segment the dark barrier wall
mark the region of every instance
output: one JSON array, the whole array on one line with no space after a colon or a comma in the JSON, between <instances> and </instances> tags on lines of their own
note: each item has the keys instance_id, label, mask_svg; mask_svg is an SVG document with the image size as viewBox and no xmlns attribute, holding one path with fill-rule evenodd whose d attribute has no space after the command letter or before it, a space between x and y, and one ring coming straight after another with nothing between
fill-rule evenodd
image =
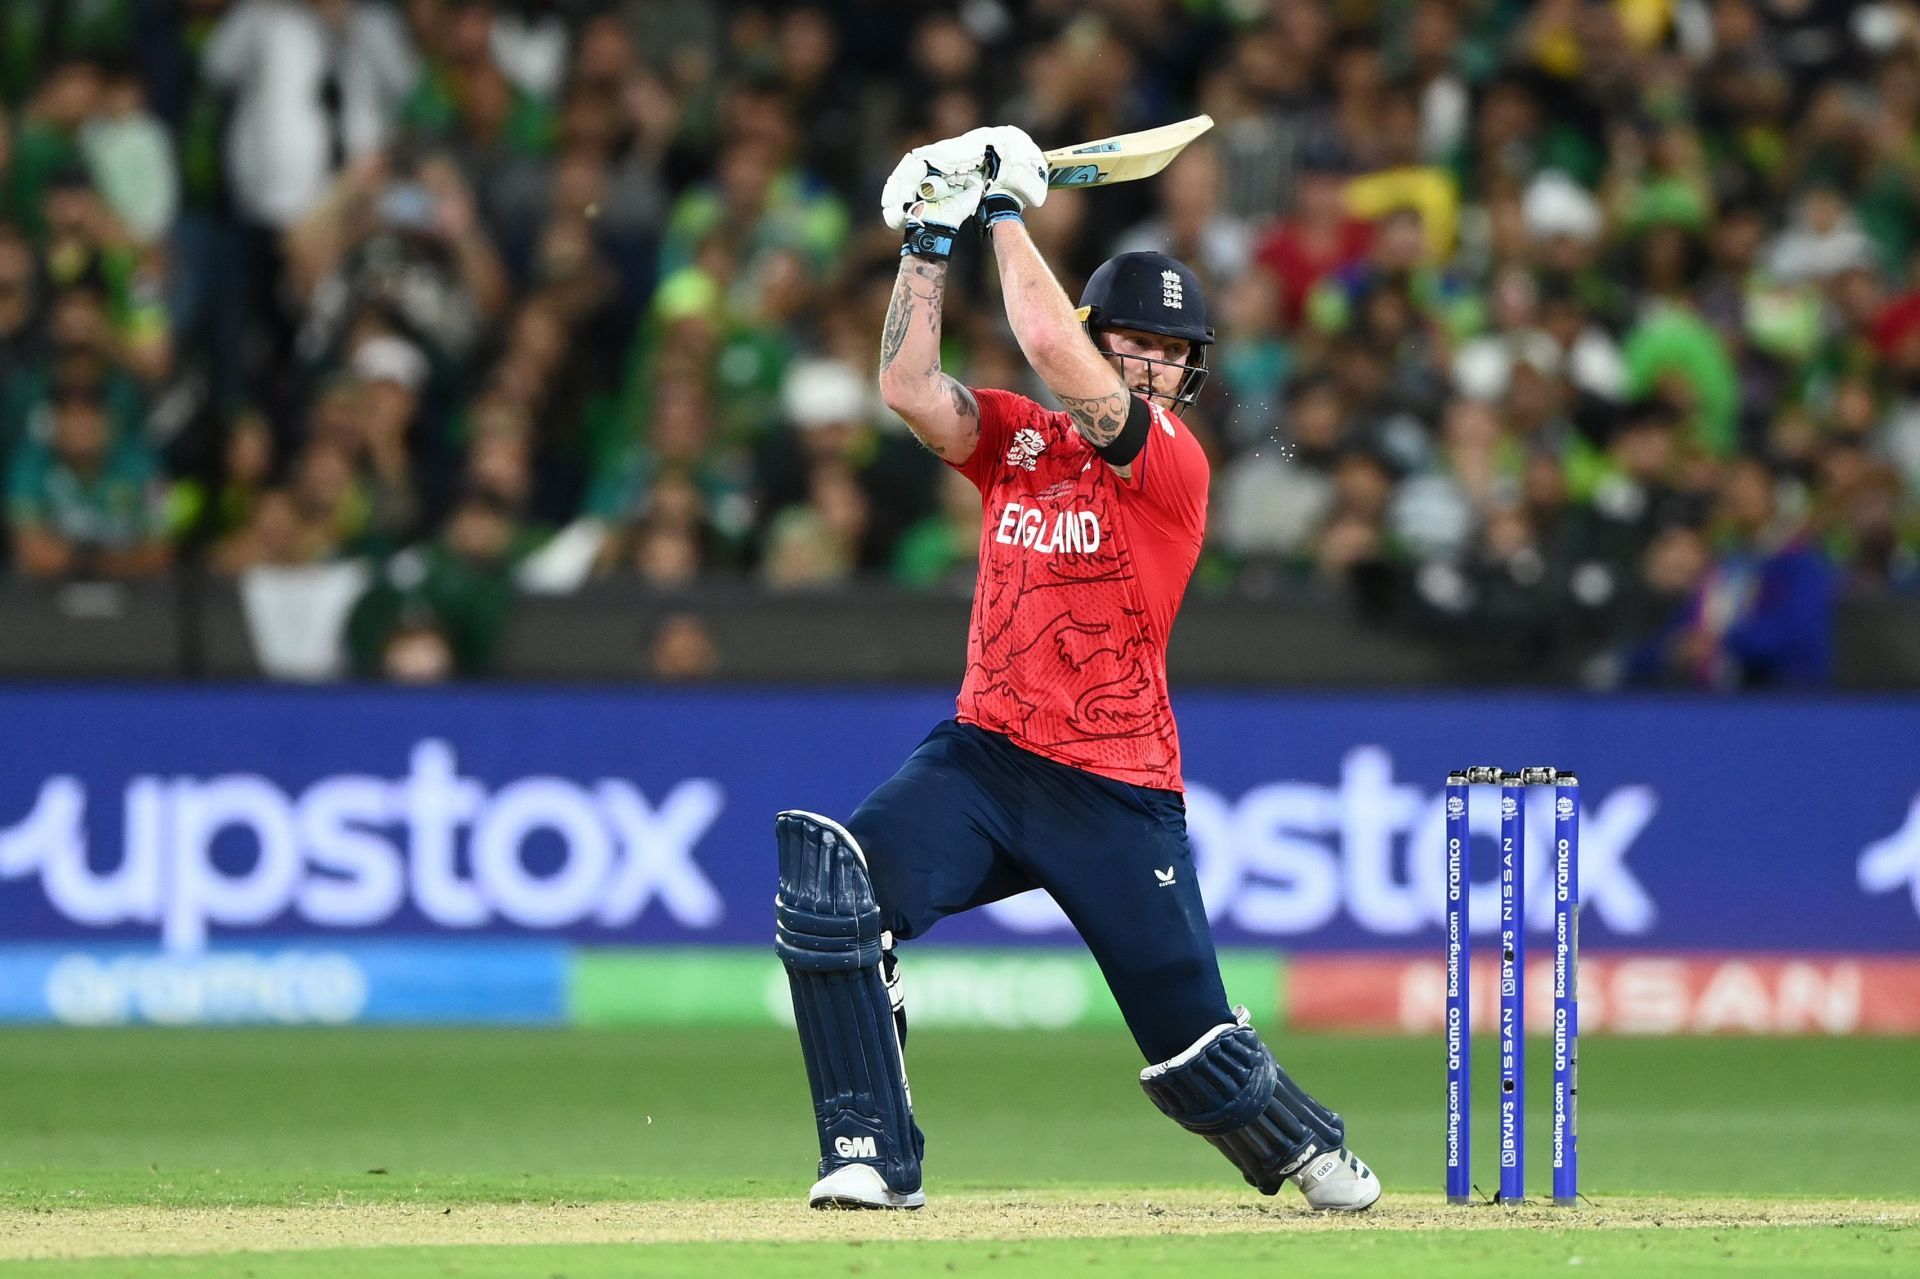
<instances>
[{"instance_id":1,"label":"dark barrier wall","mask_svg":"<svg viewBox=\"0 0 1920 1279\"><path fill-rule=\"evenodd\" d=\"M636 587L598 586L572 596L523 598L504 639L500 674L507 679L631 681L647 677L652 640L663 618L687 612L700 619L713 637L724 679L822 683L887 681L956 684L963 663L968 600L867 588L806 595L773 595L746 587L713 587L676 595L652 594ZM1593 653L1573 646L1547 654L1517 654L1496 635L1435 636L1420 625L1363 619L1342 601L1315 597L1258 601L1189 599L1175 632L1168 662L1175 682L1298 687L1361 688L1479 685L1582 687ZM141 586L0 587L0 678L91 677L254 679L261 675L238 596L228 583L187 581ZM1920 689L1920 600L1849 603L1837 615L1838 685L1847 689Z\"/></svg>"},{"instance_id":2,"label":"dark barrier wall","mask_svg":"<svg viewBox=\"0 0 1920 1279\"><path fill-rule=\"evenodd\" d=\"M221 690L98 688L0 692L0 932L8 942L140 941L190 953L215 942L310 937L564 938L573 942L771 942L771 814L785 805L844 815L952 706L944 694L857 692ZM1504 696L1263 696L1210 693L1177 698L1188 756L1189 812L1205 894L1223 942L1290 949L1440 951L1441 783L1448 767L1481 762L1575 766L1584 780L1584 943L1597 949L1916 952L1920 936L1920 698L1727 701ZM1065 942L1072 937L1048 902L1026 897L942 926L936 938L973 942ZM1494 925L1493 795L1476 804L1475 908L1480 928ZM1531 926L1548 926L1547 812L1538 807L1529 846Z\"/></svg>"}]
</instances>

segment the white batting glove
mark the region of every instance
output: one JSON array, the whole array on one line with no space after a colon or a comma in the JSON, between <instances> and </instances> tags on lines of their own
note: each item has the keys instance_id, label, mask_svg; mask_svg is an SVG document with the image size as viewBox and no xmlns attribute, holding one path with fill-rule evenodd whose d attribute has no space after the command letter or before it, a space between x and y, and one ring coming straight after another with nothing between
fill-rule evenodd
<instances>
[{"instance_id":1,"label":"white batting glove","mask_svg":"<svg viewBox=\"0 0 1920 1279\"><path fill-rule=\"evenodd\" d=\"M978 170L979 158L972 169L952 171L935 170L917 150L903 157L887 180L882 195L882 219L891 230L903 230L912 222L930 223L956 228L975 212L986 185L984 175ZM935 195L931 200L922 194L923 183L936 182Z\"/></svg>"},{"instance_id":2,"label":"white batting glove","mask_svg":"<svg viewBox=\"0 0 1920 1279\"><path fill-rule=\"evenodd\" d=\"M943 175L952 175L981 170L987 145L991 139L992 129L981 127L955 137L940 140L915 149L912 153L923 159L932 170Z\"/></svg>"},{"instance_id":3,"label":"white batting glove","mask_svg":"<svg viewBox=\"0 0 1920 1279\"><path fill-rule=\"evenodd\" d=\"M949 259L958 228L976 213L986 187L984 142L979 137L985 130L975 130L958 138L946 139L914 150L901 160L883 187L882 217L888 227L906 232L902 253L940 261Z\"/></svg>"},{"instance_id":4,"label":"white batting glove","mask_svg":"<svg viewBox=\"0 0 1920 1279\"><path fill-rule=\"evenodd\" d=\"M1015 126L996 126L975 132L983 133L985 146L992 151L997 162L988 164L990 180L985 194L989 199L999 196L1015 201L1014 217L1021 208L1042 206L1048 194L1048 165L1041 151L1025 131Z\"/></svg>"},{"instance_id":5,"label":"white batting glove","mask_svg":"<svg viewBox=\"0 0 1920 1279\"><path fill-rule=\"evenodd\" d=\"M981 174L984 187L985 139L986 129L976 129L957 137L941 140L912 150L898 164L882 190L883 219L891 229L901 230L912 217L909 210L917 202L939 203L947 193L961 185L960 178L968 173ZM973 211L970 207L966 214L945 225L958 226Z\"/></svg>"}]
</instances>

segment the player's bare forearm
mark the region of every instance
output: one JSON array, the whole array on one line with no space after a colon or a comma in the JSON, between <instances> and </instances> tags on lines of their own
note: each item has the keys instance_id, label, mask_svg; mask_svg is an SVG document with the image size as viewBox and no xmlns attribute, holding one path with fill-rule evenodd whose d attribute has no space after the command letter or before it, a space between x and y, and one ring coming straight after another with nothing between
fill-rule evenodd
<instances>
[{"instance_id":1,"label":"player's bare forearm","mask_svg":"<svg viewBox=\"0 0 1920 1279\"><path fill-rule=\"evenodd\" d=\"M940 374L939 345L947 265L908 255L902 257L883 330L879 372L882 389L891 402L895 392L908 401L915 395L927 399Z\"/></svg>"},{"instance_id":2,"label":"player's bare forearm","mask_svg":"<svg viewBox=\"0 0 1920 1279\"><path fill-rule=\"evenodd\" d=\"M1020 220L1009 219L993 225L992 234L1009 325L1033 369L1059 399L1081 434L1097 447L1110 443L1125 425L1131 396L1123 380L1089 340L1072 307Z\"/></svg>"},{"instance_id":3,"label":"player's bare forearm","mask_svg":"<svg viewBox=\"0 0 1920 1279\"><path fill-rule=\"evenodd\" d=\"M957 464L971 455L980 433L979 410L971 391L940 368L941 316L947 272L946 264L903 255L883 329L879 378L883 398L935 455Z\"/></svg>"}]
</instances>

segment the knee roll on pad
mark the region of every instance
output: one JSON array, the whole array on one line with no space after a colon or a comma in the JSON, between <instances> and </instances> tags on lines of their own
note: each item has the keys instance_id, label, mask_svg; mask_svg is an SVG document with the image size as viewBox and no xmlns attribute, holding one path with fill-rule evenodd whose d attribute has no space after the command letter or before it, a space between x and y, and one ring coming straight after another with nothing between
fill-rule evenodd
<instances>
[{"instance_id":1,"label":"knee roll on pad","mask_svg":"<svg viewBox=\"0 0 1920 1279\"><path fill-rule=\"evenodd\" d=\"M1216 1027L1180 1055L1141 1071L1142 1087L1160 1111L1216 1146L1263 1194L1274 1194L1317 1153L1344 1146L1344 1126L1339 1116L1312 1099L1287 1076L1251 1026L1245 1009L1236 1009L1237 1021Z\"/></svg>"},{"instance_id":2,"label":"knee roll on pad","mask_svg":"<svg viewBox=\"0 0 1920 1279\"><path fill-rule=\"evenodd\" d=\"M776 907L776 951L792 970L841 971L878 967L882 957L880 913L862 851L849 832L824 817L788 810L776 815L780 878Z\"/></svg>"},{"instance_id":3,"label":"knee roll on pad","mask_svg":"<svg viewBox=\"0 0 1920 1279\"><path fill-rule=\"evenodd\" d=\"M907 1193L920 1189L921 1136L913 1120L895 1014L882 971L885 938L864 855L850 833L836 823L808 812L786 811L775 818L779 861L775 950L786 967L820 1135L821 1177L845 1163L862 1162L876 1166L892 1191Z\"/></svg>"}]
</instances>

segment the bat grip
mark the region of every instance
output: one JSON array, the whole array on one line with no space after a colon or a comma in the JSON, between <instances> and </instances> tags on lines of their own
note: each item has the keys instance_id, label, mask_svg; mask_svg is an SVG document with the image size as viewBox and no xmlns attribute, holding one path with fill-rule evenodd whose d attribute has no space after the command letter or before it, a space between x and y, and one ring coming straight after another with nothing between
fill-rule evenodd
<instances>
[{"instance_id":1,"label":"bat grip","mask_svg":"<svg viewBox=\"0 0 1920 1279\"><path fill-rule=\"evenodd\" d=\"M930 170L918 187L921 198L930 202L937 202L951 192L952 187L941 174ZM983 175L989 182L998 175L999 159L993 148L988 146L985 150L983 166Z\"/></svg>"}]
</instances>

